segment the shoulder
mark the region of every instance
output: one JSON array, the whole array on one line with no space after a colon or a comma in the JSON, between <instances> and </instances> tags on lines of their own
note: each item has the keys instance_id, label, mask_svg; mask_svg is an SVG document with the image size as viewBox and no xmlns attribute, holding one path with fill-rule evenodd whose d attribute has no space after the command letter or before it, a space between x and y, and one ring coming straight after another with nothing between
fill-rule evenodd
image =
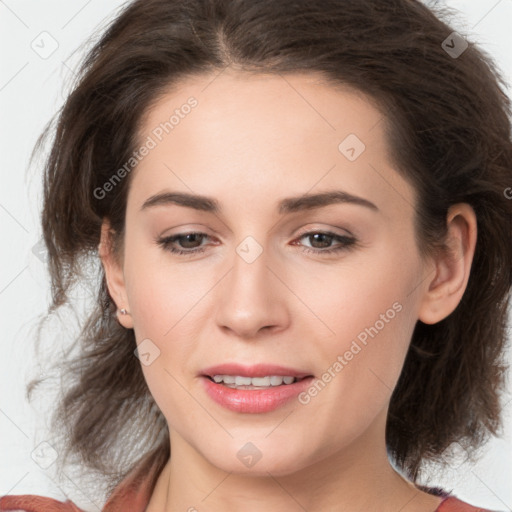
<instances>
[{"instance_id":1,"label":"shoulder","mask_svg":"<svg viewBox=\"0 0 512 512\"><path fill-rule=\"evenodd\" d=\"M473 506L467 503L460 500L453 496L447 496L441 503L435 512L499 512Z\"/></svg>"},{"instance_id":2,"label":"shoulder","mask_svg":"<svg viewBox=\"0 0 512 512\"><path fill-rule=\"evenodd\" d=\"M454 495L451 490L449 490L443 487L431 487L416 483L414 484L419 490L435 496L441 497L442 499L435 512L504 512L501 511L486 509L476 506L470 504L461 500Z\"/></svg>"},{"instance_id":3,"label":"shoulder","mask_svg":"<svg viewBox=\"0 0 512 512\"><path fill-rule=\"evenodd\" d=\"M154 480L158 475L167 457L167 453L156 450L142 458L117 486L113 491L102 509L103 512L144 512L149 502L153 487ZM86 512L69 500L62 502L51 498L34 495L19 495L15 496L0 496L0 512Z\"/></svg>"},{"instance_id":4,"label":"shoulder","mask_svg":"<svg viewBox=\"0 0 512 512\"><path fill-rule=\"evenodd\" d=\"M33 495L2 496L0 499L0 512L84 512L70 501L61 502L51 498Z\"/></svg>"}]
</instances>

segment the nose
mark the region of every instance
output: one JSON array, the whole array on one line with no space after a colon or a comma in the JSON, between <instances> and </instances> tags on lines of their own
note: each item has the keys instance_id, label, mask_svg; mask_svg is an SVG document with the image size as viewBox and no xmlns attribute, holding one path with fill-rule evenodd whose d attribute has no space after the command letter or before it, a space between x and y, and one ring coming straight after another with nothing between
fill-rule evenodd
<instances>
[{"instance_id":1,"label":"nose","mask_svg":"<svg viewBox=\"0 0 512 512\"><path fill-rule=\"evenodd\" d=\"M287 281L276 266L269 261L268 253L264 250L252 261L243 251L234 255L232 268L218 286L217 298L216 322L220 328L238 338L253 339L264 333L278 332L287 328L290 320L287 305L287 299L292 294L283 282Z\"/></svg>"}]
</instances>

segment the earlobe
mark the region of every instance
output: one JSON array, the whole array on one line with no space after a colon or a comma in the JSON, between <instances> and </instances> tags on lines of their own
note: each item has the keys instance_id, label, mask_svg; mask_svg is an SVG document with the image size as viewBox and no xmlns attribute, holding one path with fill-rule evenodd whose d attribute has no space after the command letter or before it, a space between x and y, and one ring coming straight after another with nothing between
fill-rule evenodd
<instances>
[{"instance_id":1,"label":"earlobe","mask_svg":"<svg viewBox=\"0 0 512 512\"><path fill-rule=\"evenodd\" d=\"M447 216L447 233L446 248L438 253L434 260L435 267L427 279L418 317L423 323L434 324L442 320L451 314L459 304L466 289L476 246L477 234L477 222L475 213L472 207L466 203L459 203L449 208Z\"/></svg>"},{"instance_id":2,"label":"earlobe","mask_svg":"<svg viewBox=\"0 0 512 512\"><path fill-rule=\"evenodd\" d=\"M113 249L113 234L108 220L104 219L102 223L100 241L98 247L98 253L102 263L109 293L117 308L116 314L119 322L124 328L133 328L133 323L131 315L129 313L130 310L125 286L123 269Z\"/></svg>"}]
</instances>

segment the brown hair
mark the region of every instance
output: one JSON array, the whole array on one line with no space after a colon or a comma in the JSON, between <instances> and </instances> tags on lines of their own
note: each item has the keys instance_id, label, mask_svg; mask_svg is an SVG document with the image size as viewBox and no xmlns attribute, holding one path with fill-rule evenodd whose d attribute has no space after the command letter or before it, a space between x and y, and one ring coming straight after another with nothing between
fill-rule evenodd
<instances>
[{"instance_id":1,"label":"brown hair","mask_svg":"<svg viewBox=\"0 0 512 512\"><path fill-rule=\"evenodd\" d=\"M227 65L242 72L273 73L316 72L335 84L344 84L366 94L384 111L392 157L399 171L417 190L416 236L423 255L444 247L447 209L454 203L467 202L475 209L478 225L478 239L469 282L460 304L450 316L432 326L418 320L401 376L392 395L386 432L388 451L397 465L415 480L424 461L435 460L455 441L468 448L479 446L500 428L500 399L505 370L506 312L512 280L512 203L504 193L512 184L512 148L510 128L510 102L503 90L505 84L491 58L471 43L460 56L449 55L441 43L454 31L441 18L453 14L447 10L433 12L416 0L224 0L137 0L128 4L86 56L72 91L59 114L44 177L44 206L42 221L52 283L52 312L66 303L84 260L95 262L98 270L97 297L79 337L79 356L63 363L68 386L53 420L67 432L68 454L80 455L82 463L116 479L130 469L132 461L123 458L123 443L128 443L137 458L147 453L162 468L170 454L167 426L146 385L138 359L134 355L135 342L133 330L124 330L116 320L114 303L108 293L97 253L102 219L107 217L122 242L129 175L100 200L94 194L129 158L138 144L137 131L148 106L182 78L208 72L221 72Z\"/></svg>"}]
</instances>

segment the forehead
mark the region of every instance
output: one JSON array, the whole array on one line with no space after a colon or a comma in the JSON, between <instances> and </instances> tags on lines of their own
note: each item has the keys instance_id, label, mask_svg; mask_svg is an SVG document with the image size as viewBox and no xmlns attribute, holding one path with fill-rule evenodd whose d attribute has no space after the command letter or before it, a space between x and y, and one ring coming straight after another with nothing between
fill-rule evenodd
<instances>
[{"instance_id":1,"label":"forehead","mask_svg":"<svg viewBox=\"0 0 512 512\"><path fill-rule=\"evenodd\" d=\"M359 91L328 83L318 74L269 75L241 73L226 70L222 73L189 77L176 84L152 104L141 121L138 138L140 143L151 140L152 148L136 167L132 183L139 205L149 195L164 187L219 197L230 192L247 197L264 188L267 197L286 189L287 195L305 193L315 187L325 188L344 185L349 193L382 187L382 173L393 171L385 133L386 119L375 103ZM392 176L396 187L408 187L398 176Z\"/></svg>"},{"instance_id":2,"label":"forehead","mask_svg":"<svg viewBox=\"0 0 512 512\"><path fill-rule=\"evenodd\" d=\"M341 84L328 83L319 73L300 73L284 75L243 73L226 70L216 74L191 76L176 83L150 106L141 122L140 135L151 133L170 120L173 114L178 114L171 122L174 139L192 123L196 139L221 139L224 134L231 134L234 142L243 138L247 134L257 136L257 141L282 140L305 137L313 143L320 138L313 135L323 135L322 140L327 143L332 142L324 136L330 134L335 141L343 137L346 130L364 137L380 123L384 126L385 117L373 100L359 91ZM379 142L380 131L376 130L372 135L372 144ZM198 104L191 110L186 106L192 97ZM188 117L193 118L188 123L181 123Z\"/></svg>"}]
</instances>

